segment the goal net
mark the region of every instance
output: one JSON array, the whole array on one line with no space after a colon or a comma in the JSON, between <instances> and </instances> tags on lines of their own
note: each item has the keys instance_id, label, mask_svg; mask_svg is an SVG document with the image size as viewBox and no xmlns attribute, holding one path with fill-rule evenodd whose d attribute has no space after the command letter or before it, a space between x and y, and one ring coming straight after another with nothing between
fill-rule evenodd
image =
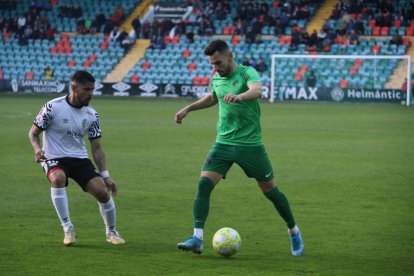
<instances>
[{"instance_id":1,"label":"goal net","mask_svg":"<svg viewBox=\"0 0 414 276\"><path fill-rule=\"evenodd\" d=\"M410 106L412 95L406 91L411 91L411 56L365 55L288 55L272 54L271 59L270 101L281 100L298 100L321 101L350 102L368 102L372 103L379 102L402 103Z\"/></svg>"}]
</instances>

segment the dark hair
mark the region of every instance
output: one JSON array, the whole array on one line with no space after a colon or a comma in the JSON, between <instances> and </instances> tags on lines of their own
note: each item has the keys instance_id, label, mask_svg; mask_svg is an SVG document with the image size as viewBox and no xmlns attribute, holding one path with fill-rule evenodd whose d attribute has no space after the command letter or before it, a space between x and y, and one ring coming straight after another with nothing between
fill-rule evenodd
<instances>
[{"instance_id":1,"label":"dark hair","mask_svg":"<svg viewBox=\"0 0 414 276\"><path fill-rule=\"evenodd\" d=\"M210 42L208 46L205 48L204 53L205 55L210 56L214 54L217 50L220 53L229 49L229 48L226 42L222 40L218 39Z\"/></svg>"},{"instance_id":2,"label":"dark hair","mask_svg":"<svg viewBox=\"0 0 414 276\"><path fill-rule=\"evenodd\" d=\"M91 82L91 83L95 83L95 79L89 72L81 70L79 70L74 73L71 79L74 83L75 82L83 84Z\"/></svg>"}]
</instances>

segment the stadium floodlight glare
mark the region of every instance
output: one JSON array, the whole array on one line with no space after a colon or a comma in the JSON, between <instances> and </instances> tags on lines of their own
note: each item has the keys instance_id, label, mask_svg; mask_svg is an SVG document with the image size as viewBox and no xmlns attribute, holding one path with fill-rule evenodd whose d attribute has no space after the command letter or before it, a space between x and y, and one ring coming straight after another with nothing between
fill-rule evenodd
<instances>
[{"instance_id":1,"label":"stadium floodlight glare","mask_svg":"<svg viewBox=\"0 0 414 276\"><path fill-rule=\"evenodd\" d=\"M307 59L314 60L329 59L337 61L341 59L348 60L353 60L360 59L364 61L367 60L393 60L406 61L407 63L406 80L407 78L407 91L411 91L411 73L410 73L412 69L411 64L411 57L407 55L309 55L287 54L271 54L271 79L270 96L269 98L270 102L274 102L275 92L274 94L275 89L276 73L275 71L277 63L284 59ZM406 105L409 106L411 102L411 93L407 93L406 100ZM372 69L372 74L376 73L376 68L374 65ZM397 88L401 90L401 87ZM400 77L404 78L403 76Z\"/></svg>"}]
</instances>

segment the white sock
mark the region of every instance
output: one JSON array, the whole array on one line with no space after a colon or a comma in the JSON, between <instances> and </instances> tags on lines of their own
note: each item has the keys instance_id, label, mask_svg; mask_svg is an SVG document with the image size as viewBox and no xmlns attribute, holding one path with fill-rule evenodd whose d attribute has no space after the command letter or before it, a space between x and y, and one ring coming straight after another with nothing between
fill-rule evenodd
<instances>
[{"instance_id":1,"label":"white sock","mask_svg":"<svg viewBox=\"0 0 414 276\"><path fill-rule=\"evenodd\" d=\"M203 229L201 228L194 228L194 233L193 235L199 239L203 240Z\"/></svg>"},{"instance_id":2,"label":"white sock","mask_svg":"<svg viewBox=\"0 0 414 276\"><path fill-rule=\"evenodd\" d=\"M299 231L299 229L296 224L293 228L288 229L288 233L291 235L294 235L298 233Z\"/></svg>"},{"instance_id":3,"label":"white sock","mask_svg":"<svg viewBox=\"0 0 414 276\"><path fill-rule=\"evenodd\" d=\"M52 186L51 191L51 197L52 201L62 225L63 228L67 228L71 226L73 226L70 219L68 204L68 200L66 192L66 188L53 188Z\"/></svg>"},{"instance_id":4,"label":"white sock","mask_svg":"<svg viewBox=\"0 0 414 276\"><path fill-rule=\"evenodd\" d=\"M106 228L106 234L110 234L108 233L116 230L116 210L114 202L111 196L107 203L102 203L98 202L101 215L105 224Z\"/></svg>"}]
</instances>

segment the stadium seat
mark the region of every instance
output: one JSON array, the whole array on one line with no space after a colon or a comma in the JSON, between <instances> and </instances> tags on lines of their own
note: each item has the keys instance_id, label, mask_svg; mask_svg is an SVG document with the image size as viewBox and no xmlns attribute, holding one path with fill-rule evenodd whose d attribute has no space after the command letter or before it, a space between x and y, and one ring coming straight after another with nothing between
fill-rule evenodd
<instances>
[{"instance_id":1,"label":"stadium seat","mask_svg":"<svg viewBox=\"0 0 414 276\"><path fill-rule=\"evenodd\" d=\"M26 73L25 79L28 80L33 80L34 78L34 73L31 71L30 71Z\"/></svg>"},{"instance_id":2,"label":"stadium seat","mask_svg":"<svg viewBox=\"0 0 414 276\"><path fill-rule=\"evenodd\" d=\"M348 88L349 81L347 79L344 79L340 80L339 84L340 88L344 89Z\"/></svg>"},{"instance_id":3,"label":"stadium seat","mask_svg":"<svg viewBox=\"0 0 414 276\"><path fill-rule=\"evenodd\" d=\"M139 75L135 74L131 76L130 82L133 83L138 83L140 78Z\"/></svg>"},{"instance_id":4,"label":"stadium seat","mask_svg":"<svg viewBox=\"0 0 414 276\"><path fill-rule=\"evenodd\" d=\"M1 68L0 71L0 79L4 79L4 72Z\"/></svg>"}]
</instances>

